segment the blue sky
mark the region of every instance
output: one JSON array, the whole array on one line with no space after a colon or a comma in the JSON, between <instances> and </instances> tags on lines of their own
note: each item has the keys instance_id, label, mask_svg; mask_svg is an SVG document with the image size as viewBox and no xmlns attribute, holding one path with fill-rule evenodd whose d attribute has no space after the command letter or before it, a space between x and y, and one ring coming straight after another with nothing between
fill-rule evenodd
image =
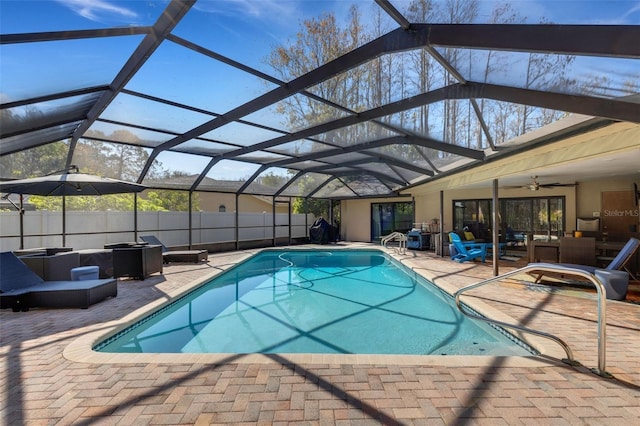
<instances>
[{"instance_id":1,"label":"blue sky","mask_svg":"<svg viewBox=\"0 0 640 426\"><path fill-rule=\"evenodd\" d=\"M294 37L302 20L321 15L325 11L333 11L339 20L344 19L352 3L358 6L365 20L377 6L372 0L199 0L174 32L180 35L226 56L267 72L264 60L273 47ZM153 24L169 0L0 0L0 30L3 34L147 25ZM640 0L579 1L575 0L512 0L511 4L529 23L536 23L543 19L557 23L578 24L613 24L640 25ZM495 4L504 1L480 0L480 22L485 22ZM405 10L411 0L393 0L393 4L400 10ZM389 18L387 22L390 27L395 24ZM202 31L203 26L211 31Z\"/></svg>"},{"instance_id":2,"label":"blue sky","mask_svg":"<svg viewBox=\"0 0 640 426\"><path fill-rule=\"evenodd\" d=\"M640 1L632 0L589 0L585 1L575 0L546 0L532 1L516 0L510 2L515 8L522 11L523 15L528 17L527 23L538 23L542 17L549 21L560 24L588 24L611 25L640 25ZM496 1L481 1L481 4L490 9Z\"/></svg>"},{"instance_id":3,"label":"blue sky","mask_svg":"<svg viewBox=\"0 0 640 426\"><path fill-rule=\"evenodd\" d=\"M333 11L340 20L344 20L351 5L357 4L365 20L377 6L372 0L199 0L174 31L178 35L214 51L267 73L271 71L265 63L265 59L274 46L284 43L294 37L302 20L319 16L326 11ZM0 0L0 30L3 34L147 25L153 24L169 0ZM0 99L16 99L26 95L39 96L37 85L44 85L43 90L48 89L47 78L38 78L39 69L29 71L22 65L42 58L42 69L53 63L57 65L47 70L48 80L57 80L56 75L64 76L73 73L66 67L81 67L82 84L109 82L109 78L139 41L139 37L128 40L121 38L104 42L96 41L86 46L81 42L69 42L63 60L57 59L47 43L30 44L26 47L0 46L4 64L0 64L3 77L9 82L0 84ZM581 1L573 0L514 0L509 3L529 22L536 23L542 18L557 23L579 24L583 23L640 25L640 0ZM485 22L497 2L493 0L480 0L480 22ZM268 87L242 82L238 85L247 89L247 96L254 96ZM405 10L411 0L394 0L393 4L400 10ZM10 84L32 92L8 93ZM247 79L231 69L231 79ZM224 73L227 66L219 65L216 74ZM11 78L32 80L24 84ZM389 19L387 23L392 29L396 24ZM221 109L237 105L220 105ZM35 81L36 87L28 88ZM14 60L17 66L11 69Z\"/></svg>"},{"instance_id":4,"label":"blue sky","mask_svg":"<svg viewBox=\"0 0 640 426\"><path fill-rule=\"evenodd\" d=\"M166 0L0 0L0 25L2 34L38 31L47 31L135 25L151 25L167 4ZM364 0L198 0L193 9L213 17L229 32L245 33L244 25L250 24L268 37L278 40L293 35L292 28L299 20L313 16L327 10L335 12L338 17L345 15L352 4L357 4L365 14L373 7L374 1ZM509 2L526 17L530 23L537 23L542 16L556 23L615 24L640 25L640 0L513 0ZM500 0L479 0L481 14L479 21L485 20L493 6L505 2ZM405 9L411 0L391 0L400 11Z\"/></svg>"},{"instance_id":5,"label":"blue sky","mask_svg":"<svg viewBox=\"0 0 640 426\"><path fill-rule=\"evenodd\" d=\"M352 4L357 4L365 22L376 7L374 0L199 0L175 30L175 34L269 74L265 59L273 47L294 38L302 20L320 16L325 10L335 13L339 21L344 21ZM141 37L120 37L116 39L65 42L43 43L0 46L0 97L3 101L29 98L54 92L110 83L128 56L140 41ZM150 94L198 106L222 113L274 87L254 77L214 61L207 63L188 52L178 52L174 44L162 45L127 88L145 92L148 88L157 87L156 71L174 69L173 73L163 72L160 92ZM151 25L168 4L168 0L0 0L0 32L4 34ZM613 24L640 25L640 0L594 1L558 0L540 0L536 1L514 0L510 4L530 23L537 23L543 18L547 21L566 24ZM480 0L480 22L486 22L496 1ZM394 0L393 4L401 11L407 7L410 0ZM216 85L215 97L210 92L192 89L208 85ZM163 116L151 117L147 110L147 124L153 127L153 120L162 121ZM386 20L390 29L397 25L390 19ZM137 109L122 109L129 115Z\"/></svg>"}]
</instances>

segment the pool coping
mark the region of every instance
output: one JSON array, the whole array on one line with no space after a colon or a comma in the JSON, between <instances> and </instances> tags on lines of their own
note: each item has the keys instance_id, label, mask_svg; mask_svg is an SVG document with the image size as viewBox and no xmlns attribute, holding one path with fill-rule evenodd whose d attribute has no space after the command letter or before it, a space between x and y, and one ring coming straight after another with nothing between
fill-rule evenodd
<instances>
[{"instance_id":1,"label":"pool coping","mask_svg":"<svg viewBox=\"0 0 640 426\"><path fill-rule=\"evenodd\" d=\"M190 353L107 353L94 351L93 347L100 342L128 327L148 315L183 296L194 289L257 253L272 250L282 250L282 248L268 248L239 254L238 260L224 268L219 268L141 307L117 320L96 324L99 329L85 333L66 346L63 352L63 357L70 361L82 363L145 364L274 364L290 363L321 364L412 365L462 367L480 367L496 365L516 367L536 367L558 365L565 354L558 345L549 345L549 341L534 335L525 334L509 330L514 335L539 352L540 355L522 356L462 355L403 355L371 354L304 354L294 353L267 354L253 353L249 354L221 353L212 354ZM415 273L432 282L448 294L453 295L458 289L444 278L436 275L399 254L371 246L365 248L349 247L332 247L331 250L354 249L376 250L388 255ZM506 323L517 324L516 320L477 299L464 303L480 314ZM286 247L286 250L327 250L327 248L311 248L307 247Z\"/></svg>"}]
</instances>

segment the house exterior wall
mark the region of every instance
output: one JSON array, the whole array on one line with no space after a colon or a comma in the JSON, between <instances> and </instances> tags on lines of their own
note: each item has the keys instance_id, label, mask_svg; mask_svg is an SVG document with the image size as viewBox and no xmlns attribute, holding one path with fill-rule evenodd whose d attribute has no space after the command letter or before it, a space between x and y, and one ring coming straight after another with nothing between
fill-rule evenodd
<instances>
[{"instance_id":1,"label":"house exterior wall","mask_svg":"<svg viewBox=\"0 0 640 426\"><path fill-rule=\"evenodd\" d=\"M200 210L210 212L218 212L221 205L225 206L227 212L234 212L236 208L235 194L229 193L220 193L198 192L200 203ZM248 212L261 213L263 212L272 213L272 204L259 197L248 195L240 195L238 201L240 212ZM276 203L276 213L288 213L288 204Z\"/></svg>"},{"instance_id":2,"label":"house exterior wall","mask_svg":"<svg viewBox=\"0 0 640 426\"><path fill-rule=\"evenodd\" d=\"M341 213L342 221L341 230L342 238L347 241L362 242L369 242L371 238L371 203L388 203L411 200L404 198L379 198L381 199L347 200L341 202L342 209ZM481 190L452 190L445 192L443 197L444 207L443 228L445 232L452 230L453 216L453 200L460 199L492 199L491 189L483 189ZM440 196L438 192L434 194L423 194L414 198L415 223L429 223L434 219L440 219ZM565 214L565 224L567 230L573 230L576 222L576 198L574 188L562 188L545 191L543 196L565 196L566 207ZM519 190L511 193L509 198L518 197L531 197L531 191L525 190Z\"/></svg>"},{"instance_id":3,"label":"house exterior wall","mask_svg":"<svg viewBox=\"0 0 640 426\"><path fill-rule=\"evenodd\" d=\"M218 212L220 205L224 205L227 212L231 212L235 211L235 194L227 193L220 193L198 192L199 203L201 211Z\"/></svg>"},{"instance_id":4,"label":"house exterior wall","mask_svg":"<svg viewBox=\"0 0 640 426\"><path fill-rule=\"evenodd\" d=\"M493 179L498 179L498 198L519 198L541 196L565 196L565 231L575 230L577 217L591 217L593 213L602 211L601 195L602 191L631 191L634 182L640 183L640 126L629 123L620 123L613 128L607 127L528 150L514 156L489 162L479 167L408 189L402 194L411 195L415 201L415 223L428 222L440 217L440 191L443 195L443 228L446 232L452 229L453 217L453 199L492 199ZM607 179L587 179L580 181L576 187L562 187L541 189L535 192L527 189L509 189L500 187L500 179L531 170L531 176L536 175L538 170L548 167L561 167L566 164L602 157L614 152L622 152L638 158L638 172L631 176L613 176ZM350 241L369 241L371 224L371 202L393 202L405 200L396 198L379 199L350 200L342 201L342 237ZM615 175L615 164L611 164L612 175Z\"/></svg>"},{"instance_id":5,"label":"house exterior wall","mask_svg":"<svg viewBox=\"0 0 640 426\"><path fill-rule=\"evenodd\" d=\"M413 200L409 197L394 197L392 198L380 198L349 200L345 200L341 201L341 238L347 241L360 242L369 242L371 239L371 203L378 203L409 202Z\"/></svg>"}]
</instances>

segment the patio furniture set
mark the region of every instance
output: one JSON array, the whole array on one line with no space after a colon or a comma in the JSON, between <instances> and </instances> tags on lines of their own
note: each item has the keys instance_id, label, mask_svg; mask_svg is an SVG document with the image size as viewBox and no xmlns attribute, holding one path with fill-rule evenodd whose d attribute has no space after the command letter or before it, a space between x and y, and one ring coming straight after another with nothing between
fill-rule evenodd
<instances>
[{"instance_id":1,"label":"patio furniture set","mask_svg":"<svg viewBox=\"0 0 640 426\"><path fill-rule=\"evenodd\" d=\"M142 242L129 242L106 244L103 249L87 249L74 251L70 248L40 248L0 253L0 309L10 308L14 311L25 311L35 307L66 308L86 308L107 298L117 296L117 279L126 277L143 280L152 274L163 272L163 265L173 262L187 262L198 263L208 261L208 250L170 250L154 237L143 237Z\"/></svg>"},{"instance_id":2,"label":"patio furniture set","mask_svg":"<svg viewBox=\"0 0 640 426\"><path fill-rule=\"evenodd\" d=\"M543 266L545 261L575 270L582 271L590 274L603 284L606 291L606 298L614 300L625 300L630 279L637 280L630 266L634 261L634 257L640 246L640 240L632 236L627 242L596 241L595 237L562 237L557 240L547 241L530 241L528 248L528 260L530 265L535 264ZM451 231L450 235L451 245L451 259L460 263L478 259L484 263L489 245L463 241L457 233ZM534 275L536 284L547 274L541 272ZM609 256L613 252L617 252L616 256ZM566 278L561 275L561 279Z\"/></svg>"}]
</instances>

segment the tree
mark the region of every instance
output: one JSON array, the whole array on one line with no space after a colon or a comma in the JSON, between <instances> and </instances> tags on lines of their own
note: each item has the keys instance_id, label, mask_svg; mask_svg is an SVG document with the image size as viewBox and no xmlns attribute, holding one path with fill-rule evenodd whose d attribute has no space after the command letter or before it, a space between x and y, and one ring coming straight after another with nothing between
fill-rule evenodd
<instances>
[{"instance_id":1,"label":"tree","mask_svg":"<svg viewBox=\"0 0 640 426\"><path fill-rule=\"evenodd\" d=\"M147 192L146 196L146 201L150 204L139 207L140 210L144 210L145 207L151 210L172 211L189 211L189 199L187 191L167 190L155 190ZM197 204L199 204L197 200L198 194L194 194L194 210L198 210Z\"/></svg>"},{"instance_id":2,"label":"tree","mask_svg":"<svg viewBox=\"0 0 640 426\"><path fill-rule=\"evenodd\" d=\"M419 49L410 53L411 64L414 71L411 75L413 76L412 82L417 88L419 93L426 93L432 89L434 82L434 70L437 65L426 49ZM415 0L410 3L407 12L407 18L414 22L433 22L435 17L436 10L432 0ZM419 113L416 118L418 122L415 129L422 134L426 134L430 133L429 112L429 105L425 105L419 108Z\"/></svg>"},{"instance_id":3,"label":"tree","mask_svg":"<svg viewBox=\"0 0 640 426\"><path fill-rule=\"evenodd\" d=\"M72 211L129 211L133 210L134 201L133 194L109 194L111 195L93 196L72 196L66 197L65 204L67 210ZM29 202L35 206L38 210L58 211L62 209L62 197L42 196L33 195L29 197Z\"/></svg>"},{"instance_id":4,"label":"tree","mask_svg":"<svg viewBox=\"0 0 640 426\"><path fill-rule=\"evenodd\" d=\"M292 209L293 213L300 214L306 214L310 213L316 217L323 217L327 219L329 218L329 200L309 198L303 198L299 197L294 199L292 205Z\"/></svg>"},{"instance_id":5,"label":"tree","mask_svg":"<svg viewBox=\"0 0 640 426\"><path fill-rule=\"evenodd\" d=\"M148 207L151 210L178 211L189 211L189 192L182 190L175 190L155 189L144 192L140 198L145 199L149 204L138 205L139 210L143 210ZM165 172L164 179L171 180L191 176L184 172L176 171L171 172ZM192 200L192 210L197 211L200 209L199 193L194 193L191 198Z\"/></svg>"},{"instance_id":6,"label":"tree","mask_svg":"<svg viewBox=\"0 0 640 426\"><path fill-rule=\"evenodd\" d=\"M20 151L0 157L0 169L2 174L1 178L8 178L21 179L42 176L63 169L65 165L69 148L69 143L61 141L39 146L34 148Z\"/></svg>"},{"instance_id":7,"label":"tree","mask_svg":"<svg viewBox=\"0 0 640 426\"><path fill-rule=\"evenodd\" d=\"M328 200L305 197L298 197L293 199L292 208L293 213L300 214L312 213L316 217L322 216L323 217L328 217L329 208L329 204ZM306 174L301 177L298 181L298 192L301 194L309 194L315 190L321 182L314 178L310 175Z\"/></svg>"},{"instance_id":8,"label":"tree","mask_svg":"<svg viewBox=\"0 0 640 426\"><path fill-rule=\"evenodd\" d=\"M286 184L292 175L292 173L289 173L288 176L279 175L272 172L262 175L255 179L256 184L257 183L273 189L277 189L281 188L285 184Z\"/></svg>"},{"instance_id":9,"label":"tree","mask_svg":"<svg viewBox=\"0 0 640 426\"><path fill-rule=\"evenodd\" d=\"M573 85L566 77L567 70L576 57L574 56L530 53L528 59L526 77L525 88L530 89L564 91ZM519 109L518 121L520 126L519 134L523 134L529 131L534 127L536 128L550 123L560 118L557 113L538 115L543 119L535 121L535 126L532 126L531 119L536 110L542 109L522 105Z\"/></svg>"},{"instance_id":10,"label":"tree","mask_svg":"<svg viewBox=\"0 0 640 426\"><path fill-rule=\"evenodd\" d=\"M143 166L149 158L148 150L139 146L140 142L135 135L125 130L119 130L108 136L98 132L92 132L91 136L97 139L83 139L79 141L74 152L73 162L82 166L80 172L132 181L136 181ZM42 176L64 169L68 154L69 141L59 141L0 157L0 166L3 172L3 177L22 178ZM65 205L68 210L83 211L133 211L134 201L133 194L114 194L102 196L75 196L66 198ZM138 211L189 211L189 195L187 191L151 190L138 197ZM62 197L29 196L29 202L41 210L62 210ZM154 162L148 175L163 179L182 178L186 173L165 171L161 162ZM195 193L192 198L193 210L199 210L199 196ZM101 140L116 140L129 142L133 145L104 142Z\"/></svg>"},{"instance_id":11,"label":"tree","mask_svg":"<svg viewBox=\"0 0 640 426\"><path fill-rule=\"evenodd\" d=\"M303 21L301 30L297 33L296 40L288 43L288 45L276 47L266 59L267 64L271 66L280 80L289 81L314 69L336 58L353 49L359 41L358 34L360 30L357 26L357 10L354 6L351 10L353 24L349 30L340 28L333 13L326 13L322 17ZM295 96L283 100L277 107L277 111L284 115L288 127L294 131L316 123L324 122L338 118L342 115L341 111L331 106L317 102L306 96ZM312 92L322 97L343 105L348 104L354 105L354 87L349 83L354 79L353 73L346 73L328 80L312 88Z\"/></svg>"},{"instance_id":12,"label":"tree","mask_svg":"<svg viewBox=\"0 0 640 426\"><path fill-rule=\"evenodd\" d=\"M78 143L74 155L74 162L80 164L90 172L124 180L134 181L138 179L143 166L149 158L149 150L143 147L145 141L141 140L134 134L127 130L119 129L107 135L100 131L89 131ZM152 165L146 177L151 178L161 177L166 175L160 162L155 161ZM123 143L104 142L106 141L118 141Z\"/></svg>"},{"instance_id":13,"label":"tree","mask_svg":"<svg viewBox=\"0 0 640 426\"><path fill-rule=\"evenodd\" d=\"M65 206L68 211L133 211L134 205L134 194L109 194L111 195L91 196L74 196L66 197ZM158 190L153 190L145 193L144 195L138 196L137 207L137 211L188 211L188 192L184 191ZM29 203L35 206L37 210L61 211L62 207L62 197L40 196L33 195L28 198ZM199 194L194 194L193 199L193 210L199 210Z\"/></svg>"},{"instance_id":14,"label":"tree","mask_svg":"<svg viewBox=\"0 0 640 426\"><path fill-rule=\"evenodd\" d=\"M344 110L339 109L330 104L338 104L356 112L389 103L404 86L404 79L398 80L393 73L398 69L404 71L403 61L394 62L394 55L386 55L333 77L309 89L313 93L331 102L321 103L303 95L291 97L278 104L277 112L285 118L287 128L295 130L337 119L345 114ZM362 22L360 12L356 6L351 6L345 26L340 25L333 14L326 14L316 19L301 22L301 29L297 34L296 39L274 49L266 59L267 63L282 80L288 81L334 59L356 48L386 30L383 26L380 9L376 8L378 18L373 32L369 31ZM376 123L368 122L327 132L313 137L327 144L343 147L367 140L373 140L399 134ZM401 157L421 158L418 153L403 146L380 148L384 153Z\"/></svg>"}]
</instances>

